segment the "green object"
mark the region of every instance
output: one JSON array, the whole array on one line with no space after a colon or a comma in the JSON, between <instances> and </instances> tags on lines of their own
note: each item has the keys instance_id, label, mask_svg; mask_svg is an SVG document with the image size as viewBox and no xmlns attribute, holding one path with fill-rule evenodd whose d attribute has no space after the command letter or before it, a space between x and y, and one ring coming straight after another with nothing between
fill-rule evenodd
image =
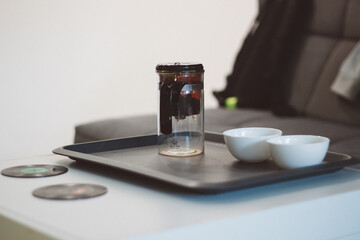
<instances>
[{"instance_id":1,"label":"green object","mask_svg":"<svg viewBox=\"0 0 360 240\"><path fill-rule=\"evenodd\" d=\"M237 106L238 101L237 97L229 97L225 99L225 107L229 109L235 109Z\"/></svg>"},{"instance_id":2,"label":"green object","mask_svg":"<svg viewBox=\"0 0 360 240\"><path fill-rule=\"evenodd\" d=\"M33 167L29 168L25 168L20 170L20 172L28 174L38 173L47 172L48 170L47 168L37 167Z\"/></svg>"}]
</instances>

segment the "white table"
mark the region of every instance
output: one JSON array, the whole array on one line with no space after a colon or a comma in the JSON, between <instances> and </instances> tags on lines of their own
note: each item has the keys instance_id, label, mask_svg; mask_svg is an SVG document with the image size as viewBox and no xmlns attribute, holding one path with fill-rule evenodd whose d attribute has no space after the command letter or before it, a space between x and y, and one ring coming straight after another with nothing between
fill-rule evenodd
<instances>
[{"instance_id":1,"label":"white table","mask_svg":"<svg viewBox=\"0 0 360 240\"><path fill-rule=\"evenodd\" d=\"M89 171L64 156L48 155L0 162L0 169L25 164L57 164L67 166L70 170L64 174L52 177L25 179L0 176L0 239L7 239L13 237L20 239L46 239L50 238L73 239L242 239L360 239L360 171L345 169L330 174L215 195L202 195L183 192L172 192L160 187L151 187L151 183L140 184L136 180L129 180L116 176L118 171ZM108 187L108 194L90 199L65 201L40 199L32 196L32 191L39 187L61 183L92 183Z\"/></svg>"}]
</instances>

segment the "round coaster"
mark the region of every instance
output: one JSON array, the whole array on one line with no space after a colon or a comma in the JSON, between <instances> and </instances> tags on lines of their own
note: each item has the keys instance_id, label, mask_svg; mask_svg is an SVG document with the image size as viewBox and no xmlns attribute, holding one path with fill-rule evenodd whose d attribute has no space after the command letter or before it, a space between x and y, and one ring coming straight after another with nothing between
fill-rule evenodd
<instances>
[{"instance_id":1,"label":"round coaster","mask_svg":"<svg viewBox=\"0 0 360 240\"><path fill-rule=\"evenodd\" d=\"M107 192L107 188L99 185L91 184L57 184L39 188L33 191L33 195L40 198L51 199L62 200L66 200L81 199L94 197L102 195Z\"/></svg>"},{"instance_id":2,"label":"round coaster","mask_svg":"<svg viewBox=\"0 0 360 240\"><path fill-rule=\"evenodd\" d=\"M2 170L1 174L5 176L11 177L24 178L30 178L45 177L58 175L66 172L69 170L65 167L56 165L50 165L39 164L35 165L25 165L12 167Z\"/></svg>"}]
</instances>

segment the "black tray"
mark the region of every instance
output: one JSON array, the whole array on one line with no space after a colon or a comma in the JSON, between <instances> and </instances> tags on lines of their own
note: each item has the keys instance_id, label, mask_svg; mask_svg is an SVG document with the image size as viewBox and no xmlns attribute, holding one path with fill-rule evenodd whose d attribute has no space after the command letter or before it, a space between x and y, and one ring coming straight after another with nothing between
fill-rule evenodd
<instances>
[{"instance_id":1,"label":"black tray","mask_svg":"<svg viewBox=\"0 0 360 240\"><path fill-rule=\"evenodd\" d=\"M360 163L359 159L340 153L328 152L322 164L307 167L288 170L279 168L272 160L265 161L261 163L247 163L239 161L232 156L224 143L223 134L205 133L205 155L186 158L168 157L159 155L157 151L157 135L153 135L116 139L92 142L70 145L53 150L54 153L70 157L72 159L83 162L100 164L135 173L172 184L195 191L206 193L216 193L253 187L333 172L341 169L346 166Z\"/></svg>"}]
</instances>

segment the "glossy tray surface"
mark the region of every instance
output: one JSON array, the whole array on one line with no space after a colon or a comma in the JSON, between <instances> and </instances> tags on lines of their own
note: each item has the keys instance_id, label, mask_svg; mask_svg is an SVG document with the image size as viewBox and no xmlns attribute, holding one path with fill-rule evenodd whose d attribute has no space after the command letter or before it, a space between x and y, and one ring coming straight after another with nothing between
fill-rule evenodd
<instances>
[{"instance_id":1,"label":"glossy tray surface","mask_svg":"<svg viewBox=\"0 0 360 240\"><path fill-rule=\"evenodd\" d=\"M205 138L205 154L198 156L185 158L169 157L163 156L158 154L157 145L157 135L152 135L108 140L85 143L70 145L58 148L53 151L54 153L67 156L77 161L100 164L123 170L128 171L194 191L206 193L217 193L247 188L311 176L329 173L360 162L360 160L341 153L328 152L322 164L301 168L288 170L279 168L272 160L268 160L261 163L246 163L239 161L232 156L224 143L222 134L206 133Z\"/></svg>"}]
</instances>

